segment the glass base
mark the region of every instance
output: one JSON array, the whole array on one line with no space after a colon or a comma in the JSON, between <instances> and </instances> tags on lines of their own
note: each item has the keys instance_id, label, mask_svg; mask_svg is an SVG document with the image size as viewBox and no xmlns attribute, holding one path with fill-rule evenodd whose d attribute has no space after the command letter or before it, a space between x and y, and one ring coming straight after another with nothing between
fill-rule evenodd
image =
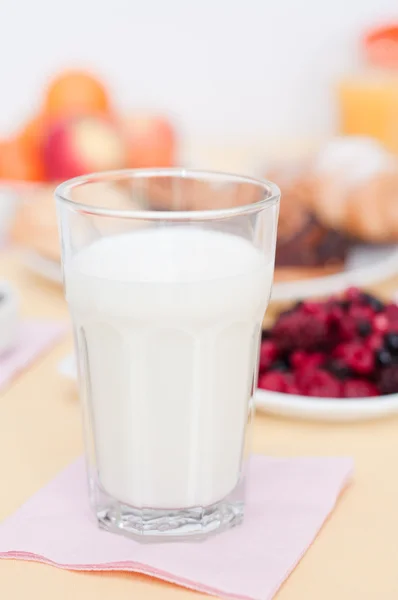
<instances>
[{"instance_id":1,"label":"glass base","mask_svg":"<svg viewBox=\"0 0 398 600\"><path fill-rule=\"evenodd\" d=\"M210 506L204 507L192 507L178 510L145 508L139 509L123 504L101 492L102 507L95 510L99 526L109 532L120 534L141 542L182 541L204 540L209 536L224 531L241 523L244 515L244 502L236 500L236 489L230 496Z\"/></svg>"}]
</instances>

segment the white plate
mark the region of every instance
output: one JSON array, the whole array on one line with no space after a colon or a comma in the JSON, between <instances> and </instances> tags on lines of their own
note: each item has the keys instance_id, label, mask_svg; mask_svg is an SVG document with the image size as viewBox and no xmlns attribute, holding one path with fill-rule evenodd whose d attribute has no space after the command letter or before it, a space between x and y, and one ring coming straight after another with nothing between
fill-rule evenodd
<instances>
[{"instance_id":1,"label":"white plate","mask_svg":"<svg viewBox=\"0 0 398 600\"><path fill-rule=\"evenodd\" d=\"M291 301L313 297L319 297L339 293L351 286L361 287L376 284L389 278L398 273L398 246L383 247L369 246L361 246L352 250L348 256L345 270L337 274L297 281L274 283L272 297L272 301Z\"/></svg>"},{"instance_id":2,"label":"white plate","mask_svg":"<svg viewBox=\"0 0 398 600\"><path fill-rule=\"evenodd\" d=\"M272 414L307 420L343 422L371 420L384 417L398 413L398 393L382 397L350 399L342 399L307 397L261 390L256 391L256 405L258 410L262 410ZM76 380L77 375L74 355L69 355L58 364L58 372L67 379Z\"/></svg>"},{"instance_id":3,"label":"white plate","mask_svg":"<svg viewBox=\"0 0 398 600\"><path fill-rule=\"evenodd\" d=\"M308 420L341 422L362 421L385 417L391 415L398 414L398 394L392 394L387 396L350 399L344 399L309 397L291 394L287 394L258 389L256 393L256 405L258 409L277 415Z\"/></svg>"},{"instance_id":4,"label":"white plate","mask_svg":"<svg viewBox=\"0 0 398 600\"><path fill-rule=\"evenodd\" d=\"M352 251L348 257L346 270L337 274L297 281L274 283L272 297L272 301L291 301L316 296L320 297L341 292L349 286L362 286L373 285L398 273L398 247L379 247L363 246ZM25 265L33 272L55 283L62 283L62 276L60 264L33 252L24 252L22 258Z\"/></svg>"}]
</instances>

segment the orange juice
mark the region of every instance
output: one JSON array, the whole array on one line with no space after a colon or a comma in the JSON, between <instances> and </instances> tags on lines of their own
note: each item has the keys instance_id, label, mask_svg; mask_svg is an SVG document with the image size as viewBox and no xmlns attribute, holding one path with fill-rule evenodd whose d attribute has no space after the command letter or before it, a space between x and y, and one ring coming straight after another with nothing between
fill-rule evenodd
<instances>
[{"instance_id":1,"label":"orange juice","mask_svg":"<svg viewBox=\"0 0 398 600\"><path fill-rule=\"evenodd\" d=\"M362 43L365 62L365 66L362 72L342 80L338 88L339 115L340 117L339 132L346 135L361 135L372 136L384 144L386 148L398 154L398 25L375 30L366 35Z\"/></svg>"}]
</instances>

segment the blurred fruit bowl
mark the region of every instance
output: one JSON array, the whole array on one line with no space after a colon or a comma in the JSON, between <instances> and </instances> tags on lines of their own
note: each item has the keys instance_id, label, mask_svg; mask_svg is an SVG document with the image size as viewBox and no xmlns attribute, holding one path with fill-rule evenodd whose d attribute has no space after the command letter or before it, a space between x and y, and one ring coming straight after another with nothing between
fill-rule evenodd
<instances>
[{"instance_id":1,"label":"blurred fruit bowl","mask_svg":"<svg viewBox=\"0 0 398 600\"><path fill-rule=\"evenodd\" d=\"M105 84L92 74L82 71L65 71L53 78L45 91L39 111L11 138L0 141L0 180L12 182L55 182L92 172L119 168L166 167L174 166L177 152L177 136L175 128L167 117L156 114L138 112L122 115L115 108Z\"/></svg>"},{"instance_id":2,"label":"blurred fruit bowl","mask_svg":"<svg viewBox=\"0 0 398 600\"><path fill-rule=\"evenodd\" d=\"M320 302L310 301L301 302L279 314L269 328L263 331L260 355L257 401L258 406L270 412L301 418L331 420L361 420L385 416L398 413L398 305L393 302L384 302L378 297L354 288L348 288L342 296L332 296Z\"/></svg>"},{"instance_id":3,"label":"blurred fruit bowl","mask_svg":"<svg viewBox=\"0 0 398 600\"><path fill-rule=\"evenodd\" d=\"M38 113L32 116L15 135L8 139L0 140L0 185L4 191L11 190L20 200L12 236L15 241L45 258L59 262L59 248L53 191L58 183L67 179L93 172L124 168L171 167L175 165L177 150L177 132L169 119L161 115L138 112L122 115L116 110L106 86L99 78L86 71L67 70L60 73L51 79L44 93Z\"/></svg>"}]
</instances>

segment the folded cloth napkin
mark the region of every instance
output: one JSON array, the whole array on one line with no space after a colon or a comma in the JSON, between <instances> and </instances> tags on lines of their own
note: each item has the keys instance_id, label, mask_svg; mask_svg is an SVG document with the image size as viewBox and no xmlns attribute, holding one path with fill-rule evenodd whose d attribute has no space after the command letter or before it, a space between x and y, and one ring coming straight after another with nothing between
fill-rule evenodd
<instances>
[{"instance_id":1,"label":"folded cloth napkin","mask_svg":"<svg viewBox=\"0 0 398 600\"><path fill-rule=\"evenodd\" d=\"M65 322L42 320L27 320L20 323L16 344L9 350L0 356L0 390L11 381L13 377L26 368L41 354L50 348L67 330L67 325Z\"/></svg>"},{"instance_id":2,"label":"folded cloth napkin","mask_svg":"<svg viewBox=\"0 0 398 600\"><path fill-rule=\"evenodd\" d=\"M333 508L340 493L353 473L353 461L348 458L274 458L256 456L251 460L246 513L244 524L199 543L142 544L98 529L88 504L84 463L80 458L59 474L15 513L0 525L0 558L40 561L66 569L96 571L134 571L146 574L193 589L226 598L250 600L270 600L301 558Z\"/></svg>"}]
</instances>

